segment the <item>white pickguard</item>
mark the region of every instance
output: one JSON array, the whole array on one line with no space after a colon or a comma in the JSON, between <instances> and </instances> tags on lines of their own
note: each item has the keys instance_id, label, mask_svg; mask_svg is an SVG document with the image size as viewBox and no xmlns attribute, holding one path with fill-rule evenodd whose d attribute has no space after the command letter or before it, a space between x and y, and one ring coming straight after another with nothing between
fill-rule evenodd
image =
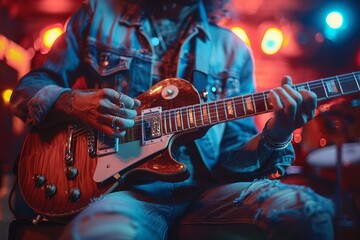
<instances>
[{"instance_id":1,"label":"white pickguard","mask_svg":"<svg viewBox=\"0 0 360 240\"><path fill-rule=\"evenodd\" d=\"M93 178L95 182L102 182L109 178L113 176L117 173L129 167L147 157L161 150L165 149L168 145L169 141L173 135L165 135L162 141L155 142L150 144L142 145L142 141L140 140L124 143L119 144L119 148L117 152L107 155L98 157L98 161Z\"/></svg>"}]
</instances>

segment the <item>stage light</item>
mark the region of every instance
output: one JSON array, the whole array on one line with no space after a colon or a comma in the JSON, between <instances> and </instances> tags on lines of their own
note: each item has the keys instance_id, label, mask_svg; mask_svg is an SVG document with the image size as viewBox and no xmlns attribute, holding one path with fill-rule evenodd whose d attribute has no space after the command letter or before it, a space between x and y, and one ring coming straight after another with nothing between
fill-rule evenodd
<instances>
[{"instance_id":1,"label":"stage light","mask_svg":"<svg viewBox=\"0 0 360 240\"><path fill-rule=\"evenodd\" d=\"M242 40L249 46L251 46L250 40L246 32L243 28L239 27L232 27L231 29L234 34L236 35Z\"/></svg>"},{"instance_id":2,"label":"stage light","mask_svg":"<svg viewBox=\"0 0 360 240\"><path fill-rule=\"evenodd\" d=\"M342 28L344 21L343 16L340 12L336 11L331 11L333 12L328 13L326 17L326 22L329 27L333 29L338 29Z\"/></svg>"},{"instance_id":3,"label":"stage light","mask_svg":"<svg viewBox=\"0 0 360 240\"><path fill-rule=\"evenodd\" d=\"M325 138L321 138L319 142L319 144L322 148L323 147L327 145L327 140Z\"/></svg>"},{"instance_id":4,"label":"stage light","mask_svg":"<svg viewBox=\"0 0 360 240\"><path fill-rule=\"evenodd\" d=\"M6 57L7 61L15 62L17 63L21 63L23 58L23 53L14 47L10 48L6 51Z\"/></svg>"},{"instance_id":5,"label":"stage light","mask_svg":"<svg viewBox=\"0 0 360 240\"><path fill-rule=\"evenodd\" d=\"M4 103L7 104L9 103L12 93L12 90L11 89L7 89L3 91L2 96Z\"/></svg>"},{"instance_id":6,"label":"stage light","mask_svg":"<svg viewBox=\"0 0 360 240\"><path fill-rule=\"evenodd\" d=\"M29 52L21 46L2 35L0 33L0 59L4 59L6 64L7 65L11 67L18 72L18 76L19 78L28 72L30 68L30 62L31 56Z\"/></svg>"},{"instance_id":7,"label":"stage light","mask_svg":"<svg viewBox=\"0 0 360 240\"><path fill-rule=\"evenodd\" d=\"M7 46L7 42L8 42L6 38L4 36L0 35L0 59L3 59L5 56L5 54Z\"/></svg>"},{"instance_id":8,"label":"stage light","mask_svg":"<svg viewBox=\"0 0 360 240\"><path fill-rule=\"evenodd\" d=\"M284 38L283 34L281 30L277 28L268 28L265 33L262 40L261 44L261 48L264 53L270 55L277 53L280 49L283 43L284 39Z\"/></svg>"},{"instance_id":9,"label":"stage light","mask_svg":"<svg viewBox=\"0 0 360 240\"><path fill-rule=\"evenodd\" d=\"M323 34L318 32L318 33L315 34L315 41L318 43L323 43L325 39L324 38Z\"/></svg>"},{"instance_id":10,"label":"stage light","mask_svg":"<svg viewBox=\"0 0 360 240\"><path fill-rule=\"evenodd\" d=\"M63 32L63 28L59 26L56 26L49 28L45 30L44 31L41 38L42 38L42 41L43 45L46 49L50 49L56 40Z\"/></svg>"},{"instance_id":11,"label":"stage light","mask_svg":"<svg viewBox=\"0 0 360 240\"><path fill-rule=\"evenodd\" d=\"M354 14L352 9L350 5L347 5L338 3L336 4L332 4L327 6L323 8L320 18L321 19L320 24L324 37L329 40L335 42L340 42L349 38L353 32L355 28L356 23L354 20Z\"/></svg>"}]
</instances>

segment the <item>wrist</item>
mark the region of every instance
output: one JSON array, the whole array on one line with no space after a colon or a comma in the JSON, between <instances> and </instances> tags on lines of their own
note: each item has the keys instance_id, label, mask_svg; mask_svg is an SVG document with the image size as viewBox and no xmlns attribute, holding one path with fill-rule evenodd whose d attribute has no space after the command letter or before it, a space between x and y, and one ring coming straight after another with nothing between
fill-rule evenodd
<instances>
[{"instance_id":1,"label":"wrist","mask_svg":"<svg viewBox=\"0 0 360 240\"><path fill-rule=\"evenodd\" d=\"M72 90L67 90L62 93L58 98L54 104L52 108L51 114L51 118L55 120L57 119L61 119L66 121L68 120L72 120L74 119L73 115L73 107L74 91Z\"/></svg>"},{"instance_id":2,"label":"wrist","mask_svg":"<svg viewBox=\"0 0 360 240\"><path fill-rule=\"evenodd\" d=\"M263 141L266 148L273 150L281 150L287 148L288 146L291 142L293 138L293 133L285 134L278 131L274 128L273 123L274 119L272 118L268 120L268 121L265 125L263 130L261 134L261 138Z\"/></svg>"}]
</instances>

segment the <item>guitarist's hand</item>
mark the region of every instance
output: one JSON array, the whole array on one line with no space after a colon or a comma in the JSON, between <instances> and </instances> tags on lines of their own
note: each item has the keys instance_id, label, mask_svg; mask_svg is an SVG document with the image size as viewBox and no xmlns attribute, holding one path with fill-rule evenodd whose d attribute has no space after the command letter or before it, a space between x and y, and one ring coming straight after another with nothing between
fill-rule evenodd
<instances>
[{"instance_id":1,"label":"guitarist's hand","mask_svg":"<svg viewBox=\"0 0 360 240\"><path fill-rule=\"evenodd\" d=\"M58 113L56 117L61 117L59 113L66 114L65 119L68 120L79 120L82 122L95 128L109 136L114 137L120 137L125 135L125 130L134 126L134 118L138 115L136 110L140 105L140 101L129 97L112 89L105 88L98 90L75 90L63 93L56 102L52 109L57 113Z\"/></svg>"},{"instance_id":2,"label":"guitarist's hand","mask_svg":"<svg viewBox=\"0 0 360 240\"><path fill-rule=\"evenodd\" d=\"M282 86L270 91L269 96L274 108L274 117L269 120L266 126L268 135L274 140L281 141L288 139L292 132L297 128L301 127L314 117L315 109L317 105L317 98L315 93L305 90L301 90L297 91L292 88L292 81L289 76L285 76L282 80Z\"/></svg>"}]
</instances>

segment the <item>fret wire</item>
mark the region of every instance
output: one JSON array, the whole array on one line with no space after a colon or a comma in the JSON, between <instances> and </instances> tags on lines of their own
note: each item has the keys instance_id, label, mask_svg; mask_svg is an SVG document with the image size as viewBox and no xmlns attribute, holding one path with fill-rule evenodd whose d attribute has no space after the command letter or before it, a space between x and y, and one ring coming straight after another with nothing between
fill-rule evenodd
<instances>
[{"instance_id":1,"label":"fret wire","mask_svg":"<svg viewBox=\"0 0 360 240\"><path fill-rule=\"evenodd\" d=\"M325 85L323 81L323 79L321 79L321 82L323 86L323 88L325 92L327 99L329 97L327 91L325 87Z\"/></svg>"},{"instance_id":2,"label":"fret wire","mask_svg":"<svg viewBox=\"0 0 360 240\"><path fill-rule=\"evenodd\" d=\"M246 108L246 104L244 98L244 96L241 96L242 100L242 104L244 111L244 116L248 115L247 114Z\"/></svg>"},{"instance_id":3,"label":"fret wire","mask_svg":"<svg viewBox=\"0 0 360 240\"><path fill-rule=\"evenodd\" d=\"M336 76L336 78L338 82L340 90L342 95L344 95L344 94L340 81L338 76Z\"/></svg>"},{"instance_id":4,"label":"fret wire","mask_svg":"<svg viewBox=\"0 0 360 240\"><path fill-rule=\"evenodd\" d=\"M196 117L195 110L195 106L193 105L191 109L191 110L192 121L195 129L196 126Z\"/></svg>"},{"instance_id":5,"label":"fret wire","mask_svg":"<svg viewBox=\"0 0 360 240\"><path fill-rule=\"evenodd\" d=\"M184 107L181 107L180 110L180 115L181 119L182 129L185 130L185 126L183 116L183 111Z\"/></svg>"},{"instance_id":6,"label":"fret wire","mask_svg":"<svg viewBox=\"0 0 360 240\"><path fill-rule=\"evenodd\" d=\"M173 132L172 127L171 113L171 109L169 112L169 122L170 132L172 133Z\"/></svg>"},{"instance_id":7,"label":"fret wire","mask_svg":"<svg viewBox=\"0 0 360 240\"><path fill-rule=\"evenodd\" d=\"M178 126L178 110L176 109L174 109L174 120L175 128L175 132L178 132L179 131Z\"/></svg>"},{"instance_id":8,"label":"fret wire","mask_svg":"<svg viewBox=\"0 0 360 240\"><path fill-rule=\"evenodd\" d=\"M270 110L268 108L266 97L266 96L265 92L263 92L263 100L265 104L266 111Z\"/></svg>"},{"instance_id":9,"label":"fret wire","mask_svg":"<svg viewBox=\"0 0 360 240\"><path fill-rule=\"evenodd\" d=\"M201 121L202 126L204 126L204 120L202 110L202 106L200 103L199 108L200 113Z\"/></svg>"},{"instance_id":10,"label":"fret wire","mask_svg":"<svg viewBox=\"0 0 360 240\"><path fill-rule=\"evenodd\" d=\"M178 132L178 123L177 125L178 121L178 117L177 110L176 109L172 110L174 111L174 120L175 128L175 132Z\"/></svg>"},{"instance_id":11,"label":"fret wire","mask_svg":"<svg viewBox=\"0 0 360 240\"><path fill-rule=\"evenodd\" d=\"M167 133L168 133L172 132L170 131L170 127L168 123L169 123L170 114L170 110L167 110L168 116L166 119Z\"/></svg>"},{"instance_id":12,"label":"fret wire","mask_svg":"<svg viewBox=\"0 0 360 240\"><path fill-rule=\"evenodd\" d=\"M206 103L204 103L202 108L204 111L203 113L205 114L204 119L204 123L205 125L210 123L209 117L208 104Z\"/></svg>"},{"instance_id":13,"label":"fret wire","mask_svg":"<svg viewBox=\"0 0 360 240\"><path fill-rule=\"evenodd\" d=\"M219 116L217 104L217 103L216 101L214 105L215 105L216 112L217 122L219 122L220 121Z\"/></svg>"},{"instance_id":14,"label":"fret wire","mask_svg":"<svg viewBox=\"0 0 360 240\"><path fill-rule=\"evenodd\" d=\"M257 113L257 109L256 106L257 108L254 96L254 94L251 94L251 96L253 100L252 102L253 102L254 111L255 115Z\"/></svg>"},{"instance_id":15,"label":"fret wire","mask_svg":"<svg viewBox=\"0 0 360 240\"><path fill-rule=\"evenodd\" d=\"M358 81L358 80L355 73L353 71L352 74L354 78L356 83L359 90L360 92L360 87Z\"/></svg>"},{"instance_id":16,"label":"fret wire","mask_svg":"<svg viewBox=\"0 0 360 240\"><path fill-rule=\"evenodd\" d=\"M210 108L208 103L206 103L208 113L209 123L211 124L212 123L211 119L211 115Z\"/></svg>"},{"instance_id":17,"label":"fret wire","mask_svg":"<svg viewBox=\"0 0 360 240\"><path fill-rule=\"evenodd\" d=\"M188 110L189 106L187 106L186 109L187 120L189 128L190 130L191 126L190 123L189 111Z\"/></svg>"},{"instance_id":18,"label":"fret wire","mask_svg":"<svg viewBox=\"0 0 360 240\"><path fill-rule=\"evenodd\" d=\"M197 121L196 116L195 105L193 105L193 112L194 124L196 128L197 126Z\"/></svg>"},{"instance_id":19,"label":"fret wire","mask_svg":"<svg viewBox=\"0 0 360 240\"><path fill-rule=\"evenodd\" d=\"M228 116L227 111L226 101L222 100L224 108L225 118L227 120L228 120Z\"/></svg>"},{"instance_id":20,"label":"fret wire","mask_svg":"<svg viewBox=\"0 0 360 240\"><path fill-rule=\"evenodd\" d=\"M180 108L180 117L182 128L182 130L186 130L184 128L184 124L183 120L182 109L184 108Z\"/></svg>"},{"instance_id":21,"label":"fret wire","mask_svg":"<svg viewBox=\"0 0 360 240\"><path fill-rule=\"evenodd\" d=\"M166 112L168 111L165 111L164 114L164 121L165 129L165 133L168 134L168 132L166 120L167 119L166 116Z\"/></svg>"},{"instance_id":22,"label":"fret wire","mask_svg":"<svg viewBox=\"0 0 360 240\"><path fill-rule=\"evenodd\" d=\"M192 128L191 123L192 121L190 120L194 120L193 116L191 115L192 113L192 106L187 106L186 109L187 109L186 112L187 117L189 126L189 128Z\"/></svg>"},{"instance_id":23,"label":"fret wire","mask_svg":"<svg viewBox=\"0 0 360 240\"><path fill-rule=\"evenodd\" d=\"M216 108L216 103L215 101L211 101L210 103L209 101L208 107L209 105L210 118L212 123L216 123L218 122Z\"/></svg>"},{"instance_id":24,"label":"fret wire","mask_svg":"<svg viewBox=\"0 0 360 240\"><path fill-rule=\"evenodd\" d=\"M235 118L238 118L237 114L236 105L233 97L232 99L232 103L234 111Z\"/></svg>"}]
</instances>

